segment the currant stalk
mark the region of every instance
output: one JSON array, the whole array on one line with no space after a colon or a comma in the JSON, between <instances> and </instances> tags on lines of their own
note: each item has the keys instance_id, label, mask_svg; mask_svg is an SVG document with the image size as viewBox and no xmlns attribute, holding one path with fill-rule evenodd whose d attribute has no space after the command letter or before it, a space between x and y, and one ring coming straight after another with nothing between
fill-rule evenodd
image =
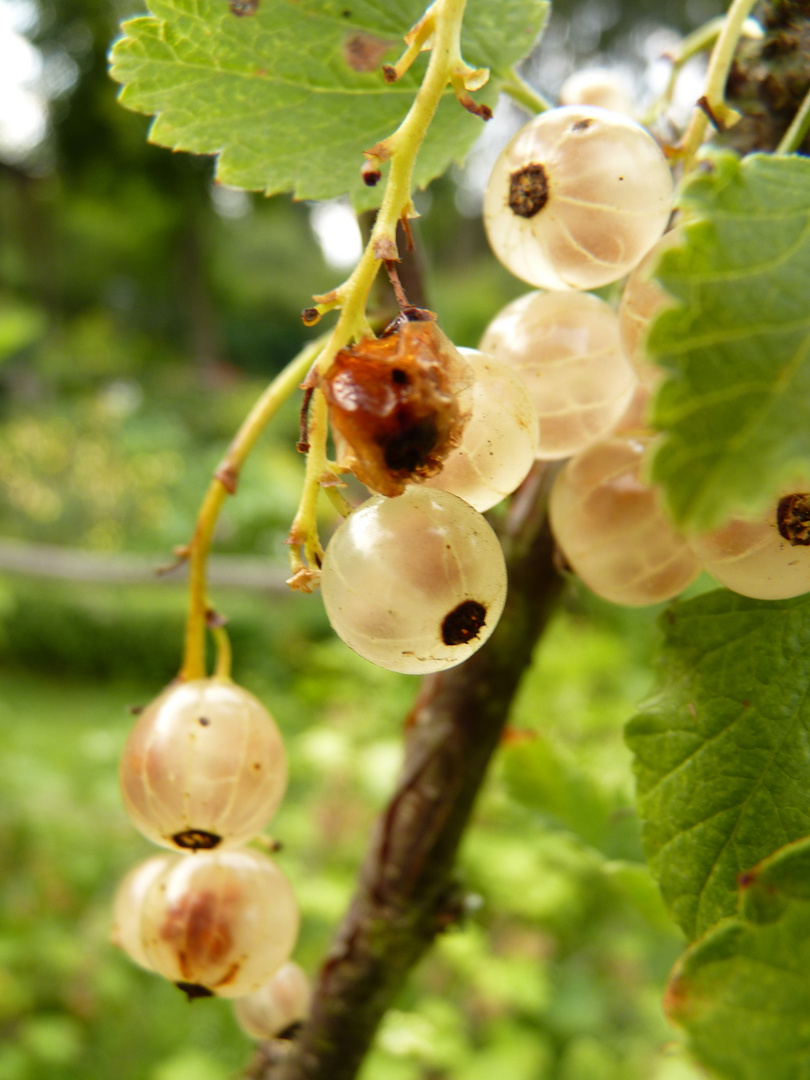
<instances>
[{"instance_id":1,"label":"currant stalk","mask_svg":"<svg viewBox=\"0 0 810 1080\"><path fill-rule=\"evenodd\" d=\"M486 69L472 69L461 56L460 37L466 0L436 0L404 39L408 47L398 63L384 70L387 81L393 82L406 72L420 51L430 49L431 55L423 82L406 117L394 133L365 153L373 177L378 175L381 164L391 162L384 194L368 243L357 266L346 282L325 296L315 297L315 306L306 312L306 321L311 324L328 311L339 309L341 313L315 365L316 374L325 375L338 352L350 343L372 334L365 313L371 288L382 263L398 261L396 234L398 222L416 216L411 199L414 165L423 140L448 85L464 107L486 119L491 115L487 107L475 105L468 93L483 86L489 77ZM323 551L317 533L316 510L320 486L335 483L336 476L328 461L326 447L328 428L326 403L321 389L313 390L308 433L309 452L301 501L290 530L292 588L309 591L319 575Z\"/></svg>"},{"instance_id":2,"label":"currant stalk","mask_svg":"<svg viewBox=\"0 0 810 1080\"><path fill-rule=\"evenodd\" d=\"M703 141L710 121L720 131L733 127L741 117L739 113L724 102L725 86L736 48L744 31L746 21L757 0L733 0L726 15L710 57L703 93L677 150L684 163L684 170L689 171L693 166L695 156Z\"/></svg>"},{"instance_id":3,"label":"currant stalk","mask_svg":"<svg viewBox=\"0 0 810 1080\"><path fill-rule=\"evenodd\" d=\"M206 677L205 638L210 608L207 595L207 561L217 520L227 496L235 493L242 467L262 432L279 408L300 385L321 347L322 338L308 344L268 386L242 424L214 475L200 509L192 539L178 554L189 562L189 609L186 623L184 656L179 678L184 681ZM229 674L226 637L217 634L218 655L218 674Z\"/></svg>"}]
</instances>

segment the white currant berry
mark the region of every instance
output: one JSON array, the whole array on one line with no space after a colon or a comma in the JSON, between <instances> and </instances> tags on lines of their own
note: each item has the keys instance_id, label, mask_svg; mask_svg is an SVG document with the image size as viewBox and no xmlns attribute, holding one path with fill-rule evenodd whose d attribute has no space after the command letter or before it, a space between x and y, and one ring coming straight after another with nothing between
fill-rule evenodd
<instances>
[{"instance_id":1,"label":"white currant berry","mask_svg":"<svg viewBox=\"0 0 810 1080\"><path fill-rule=\"evenodd\" d=\"M514 368L491 356L476 350L461 348L460 352L469 363L473 374L470 413L459 444L450 452L438 474L425 481L425 485L448 491L462 498L480 512L490 508L514 491L525 478L537 454L539 434L537 414L526 383Z\"/></svg>"},{"instance_id":2,"label":"white currant berry","mask_svg":"<svg viewBox=\"0 0 810 1080\"><path fill-rule=\"evenodd\" d=\"M270 1039L280 1035L305 1018L308 1012L312 993L309 977L297 963L288 960L259 990L234 1001L234 1013L238 1023L247 1034L256 1039Z\"/></svg>"},{"instance_id":3,"label":"white currant berry","mask_svg":"<svg viewBox=\"0 0 810 1080\"><path fill-rule=\"evenodd\" d=\"M674 229L664 235L645 256L632 273L625 284L619 309L619 324L622 343L627 355L632 362L640 380L649 389L655 389L663 377L663 372L650 358L646 348L646 340L650 324L659 313L674 303L673 298L663 289L654 276L662 254L683 241L681 230Z\"/></svg>"},{"instance_id":4,"label":"white currant berry","mask_svg":"<svg viewBox=\"0 0 810 1080\"><path fill-rule=\"evenodd\" d=\"M151 857L130 870L122 880L116 892L113 903L113 923L111 933L111 941L126 953L134 962L143 967L151 969L143 949L141 929L141 921L144 897L153 882L173 861L176 857L168 853Z\"/></svg>"},{"instance_id":5,"label":"white currant berry","mask_svg":"<svg viewBox=\"0 0 810 1080\"><path fill-rule=\"evenodd\" d=\"M120 767L120 784L125 807L134 824L151 840L166 847L183 850L238 846L261 832L282 800L287 778L286 756L280 732L270 714L253 695L225 678L195 679L169 687L142 712L126 743Z\"/></svg>"},{"instance_id":6,"label":"white currant berry","mask_svg":"<svg viewBox=\"0 0 810 1080\"><path fill-rule=\"evenodd\" d=\"M632 117L634 113L634 104L628 84L617 72L602 68L587 68L572 74L566 79L559 91L559 105L575 106L579 105L596 106L624 115Z\"/></svg>"},{"instance_id":7,"label":"white currant berry","mask_svg":"<svg viewBox=\"0 0 810 1080\"><path fill-rule=\"evenodd\" d=\"M650 408L651 391L640 381L636 386L634 393L625 411L611 432L612 435L628 434L647 435L652 434L648 420Z\"/></svg>"},{"instance_id":8,"label":"white currant berry","mask_svg":"<svg viewBox=\"0 0 810 1080\"><path fill-rule=\"evenodd\" d=\"M616 314L606 302L585 292L530 293L506 306L491 322L481 341L481 350L492 354L517 370L528 386L540 420L539 459L551 460L570 456L611 432L628 406L638 381L622 347Z\"/></svg>"},{"instance_id":9,"label":"white currant berry","mask_svg":"<svg viewBox=\"0 0 810 1080\"><path fill-rule=\"evenodd\" d=\"M632 119L595 106L566 106L540 114L516 134L497 160L489 181L484 202L484 220L492 251L513 274L532 285L549 289L591 289L619 279L634 267L664 231L670 214L673 191L672 177L664 155L653 137Z\"/></svg>"},{"instance_id":10,"label":"white currant berry","mask_svg":"<svg viewBox=\"0 0 810 1080\"><path fill-rule=\"evenodd\" d=\"M226 850L178 856L150 885L144 896L141 929L143 951L149 966L193 996L215 995L236 998L258 990L290 956L298 934L299 912L291 885L275 864L265 855L249 850Z\"/></svg>"},{"instance_id":11,"label":"white currant berry","mask_svg":"<svg viewBox=\"0 0 810 1080\"><path fill-rule=\"evenodd\" d=\"M596 444L570 460L557 476L551 493L549 509L551 528L561 551L576 574L596 594L619 605L638 606L657 603L676 596L696 578L701 568L689 545L666 518L654 489L641 479L642 460L650 439L630 436L616 437Z\"/></svg>"},{"instance_id":12,"label":"white currant berry","mask_svg":"<svg viewBox=\"0 0 810 1080\"><path fill-rule=\"evenodd\" d=\"M323 562L321 584L326 612L336 633L358 654L388 670L414 674L440 670L459 664L479 648L494 629L504 605L506 590L505 562L496 536L486 520L464 500L442 490L411 486L394 499L376 496L363 503L342 523L329 542Z\"/></svg>"},{"instance_id":13,"label":"white currant berry","mask_svg":"<svg viewBox=\"0 0 810 1080\"><path fill-rule=\"evenodd\" d=\"M720 583L736 593L753 598L771 600L790 598L810 592L810 493L797 492L784 495L773 503L767 511L757 519L734 519L719 529L692 538L692 548L703 567Z\"/></svg>"}]
</instances>

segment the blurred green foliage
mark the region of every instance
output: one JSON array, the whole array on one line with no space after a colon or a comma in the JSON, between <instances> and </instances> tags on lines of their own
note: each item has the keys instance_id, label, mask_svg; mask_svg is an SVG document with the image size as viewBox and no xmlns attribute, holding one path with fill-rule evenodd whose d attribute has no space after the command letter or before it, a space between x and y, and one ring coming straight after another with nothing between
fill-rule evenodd
<instances>
[{"instance_id":1,"label":"blurred green foliage","mask_svg":"<svg viewBox=\"0 0 810 1080\"><path fill-rule=\"evenodd\" d=\"M579 609L561 613L553 624L517 706L514 728L479 805L458 866L469 913L442 937L386 1020L363 1074L366 1080L476 1080L491 1076L531 1080L694 1080L697 1076L673 1048L659 1008L660 987L681 946L638 854L628 754L621 742L620 723L647 684L650 618L637 615L628 651L607 614ZM108 944L110 896L124 871L154 850L131 828L118 802L116 763L132 720L126 709L159 691L182 619L180 593L94 595L65 586L52 594L56 641L63 619L78 627L75 666L63 655L46 678L33 651L17 642L16 625L33 640L33 626L12 618L15 605L42 607L42 591L17 583L4 589L0 673L0 819L0 1077L4 1080L175 1080L230 1077L249 1058L249 1042L236 1028L226 1001L187 1002L175 989L130 964ZM384 805L401 755L399 729L413 694L414 681L382 672L356 657L326 632L317 598L296 598L273 619L261 598L226 597L237 647L237 679L265 699L284 731L291 764L290 790L271 830L284 844L279 860L294 882L305 918L297 957L310 969L319 961L348 899L374 814ZM559 761L575 760L581 802L600 806L610 843L593 844L591 818L568 820L540 783L526 791L518 779L537 764L520 758L539 744L552 748Z\"/></svg>"}]
</instances>

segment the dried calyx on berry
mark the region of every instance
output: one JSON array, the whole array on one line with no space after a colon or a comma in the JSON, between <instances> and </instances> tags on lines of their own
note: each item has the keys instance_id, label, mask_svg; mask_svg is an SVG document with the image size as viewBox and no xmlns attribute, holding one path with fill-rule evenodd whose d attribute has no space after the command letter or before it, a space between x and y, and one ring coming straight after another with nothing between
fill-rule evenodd
<instances>
[{"instance_id":1,"label":"dried calyx on berry","mask_svg":"<svg viewBox=\"0 0 810 1080\"><path fill-rule=\"evenodd\" d=\"M327 401L340 462L372 490L389 497L401 494L408 482L430 477L439 472L447 455L459 442L469 414L469 390L473 380L470 365L436 325L433 313L408 308L377 338L368 338L340 351L320 384Z\"/></svg>"}]
</instances>

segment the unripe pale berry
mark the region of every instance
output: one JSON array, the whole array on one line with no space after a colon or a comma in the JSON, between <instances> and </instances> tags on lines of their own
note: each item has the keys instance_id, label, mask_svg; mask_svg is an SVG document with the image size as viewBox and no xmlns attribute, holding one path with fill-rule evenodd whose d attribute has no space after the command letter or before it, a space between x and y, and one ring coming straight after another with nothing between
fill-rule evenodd
<instances>
[{"instance_id":1,"label":"unripe pale berry","mask_svg":"<svg viewBox=\"0 0 810 1080\"><path fill-rule=\"evenodd\" d=\"M759 599L773 600L789 598L810 592L810 493L790 493L775 501L762 516L755 520L735 519L719 529L691 538L692 548L703 566L719 583L742 595Z\"/></svg>"},{"instance_id":2,"label":"unripe pale berry","mask_svg":"<svg viewBox=\"0 0 810 1080\"><path fill-rule=\"evenodd\" d=\"M495 164L484 199L484 220L492 251L513 274L532 285L549 289L591 289L619 279L634 267L665 230L671 207L674 181L660 147L646 130L628 117L593 106L566 106L540 114L513 137Z\"/></svg>"},{"instance_id":3,"label":"unripe pale berry","mask_svg":"<svg viewBox=\"0 0 810 1080\"><path fill-rule=\"evenodd\" d=\"M618 74L608 69L600 68L587 68L574 73L566 79L559 91L559 105L576 105L596 106L630 117L634 115L634 106L632 97L626 81Z\"/></svg>"},{"instance_id":4,"label":"unripe pale berry","mask_svg":"<svg viewBox=\"0 0 810 1080\"><path fill-rule=\"evenodd\" d=\"M642 461L649 439L632 436L614 437L596 444L570 460L557 476L551 493L549 509L551 527L559 547L575 573L596 594L619 605L638 606L657 603L676 596L696 578L701 568L689 545L666 518L655 490L640 478Z\"/></svg>"},{"instance_id":5,"label":"unripe pale berry","mask_svg":"<svg viewBox=\"0 0 810 1080\"><path fill-rule=\"evenodd\" d=\"M616 314L606 302L590 294L573 292L531 293L508 304L492 321L482 337L481 348L516 369L526 383L540 419L539 459L546 460L568 457L608 434L623 415L637 384L635 373L622 348Z\"/></svg>"},{"instance_id":6,"label":"unripe pale berry","mask_svg":"<svg viewBox=\"0 0 810 1080\"><path fill-rule=\"evenodd\" d=\"M673 298L663 289L654 276L663 252L683 242L682 230L674 229L664 235L645 256L632 273L625 284L619 309L619 323L622 342L626 354L633 364L640 380L649 390L655 389L663 377L663 372L650 358L646 348L646 340L651 322L662 311L674 303Z\"/></svg>"},{"instance_id":7,"label":"unripe pale berry","mask_svg":"<svg viewBox=\"0 0 810 1080\"><path fill-rule=\"evenodd\" d=\"M321 585L326 612L336 633L361 656L389 670L415 674L441 670L458 664L475 652L492 632L500 616L506 596L506 572L502 551L493 530L480 514L460 498L444 491L411 485L397 498L372 497L355 510L339 527L327 546L322 569Z\"/></svg>"},{"instance_id":8,"label":"unripe pale berry","mask_svg":"<svg viewBox=\"0 0 810 1080\"><path fill-rule=\"evenodd\" d=\"M137 964L151 970L143 948L141 929L141 920L144 898L153 881L174 861L174 856L168 853L152 857L139 864L127 873L117 889L113 903L113 923L111 931L111 941L120 948Z\"/></svg>"},{"instance_id":9,"label":"unripe pale berry","mask_svg":"<svg viewBox=\"0 0 810 1080\"><path fill-rule=\"evenodd\" d=\"M268 857L252 850L229 850L178 856L150 885L144 897L141 924L143 952L150 967L192 996L238 997L258 990L289 957L296 942L300 916L293 891L286 877Z\"/></svg>"},{"instance_id":10,"label":"unripe pale berry","mask_svg":"<svg viewBox=\"0 0 810 1080\"><path fill-rule=\"evenodd\" d=\"M221 846L237 847L261 832L276 809L285 790L287 774L286 757L280 731L263 705L249 692L226 679L196 679L170 686L142 712L127 741L120 768L120 784L125 807L132 821L148 838L165 847L183 850L209 849Z\"/></svg>"},{"instance_id":11,"label":"unripe pale berry","mask_svg":"<svg viewBox=\"0 0 810 1080\"><path fill-rule=\"evenodd\" d=\"M234 1001L234 1014L239 1024L247 1034L256 1039L267 1039L277 1037L305 1018L308 1012L311 998L311 987L309 977L297 963L288 960L259 990Z\"/></svg>"},{"instance_id":12,"label":"unripe pale berry","mask_svg":"<svg viewBox=\"0 0 810 1080\"><path fill-rule=\"evenodd\" d=\"M529 472L538 451L539 428L537 414L526 383L514 368L490 355L475 350L463 348L459 350L470 366L473 377L470 413L459 444L450 452L439 473L427 480L424 484L456 494L481 512L491 508L516 489Z\"/></svg>"}]
</instances>

